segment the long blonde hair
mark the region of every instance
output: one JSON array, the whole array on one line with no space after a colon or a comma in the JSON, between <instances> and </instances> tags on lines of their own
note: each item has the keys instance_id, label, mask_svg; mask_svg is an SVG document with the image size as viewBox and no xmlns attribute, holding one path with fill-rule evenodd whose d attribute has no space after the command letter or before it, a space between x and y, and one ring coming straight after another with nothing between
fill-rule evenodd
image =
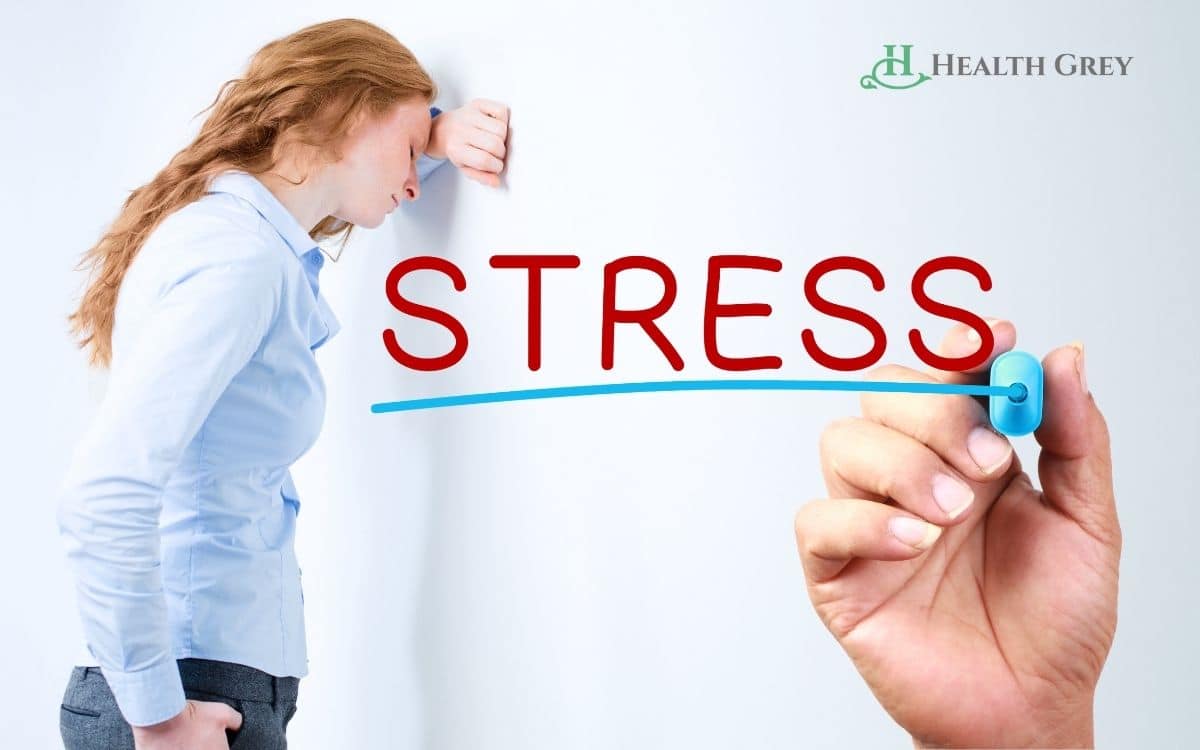
<instances>
[{"instance_id":1,"label":"long blonde hair","mask_svg":"<svg viewBox=\"0 0 1200 750\"><path fill-rule=\"evenodd\" d=\"M129 266L150 233L168 214L202 196L211 177L232 167L257 175L273 169L278 160L276 145L285 134L330 160L340 159L339 146L347 132L363 117L383 116L395 103L419 98L433 102L438 88L407 47L380 27L362 20L345 18L315 24L268 43L253 55L242 77L224 82L213 103L196 115L212 109L194 141L178 152L150 182L132 191L119 214L99 242L84 253L75 270L90 269L90 281L76 311L66 318L79 347L90 347L89 364L107 367L111 360L111 341L118 290ZM354 225L328 215L311 231L315 241L341 235L343 247Z\"/></svg>"}]
</instances>

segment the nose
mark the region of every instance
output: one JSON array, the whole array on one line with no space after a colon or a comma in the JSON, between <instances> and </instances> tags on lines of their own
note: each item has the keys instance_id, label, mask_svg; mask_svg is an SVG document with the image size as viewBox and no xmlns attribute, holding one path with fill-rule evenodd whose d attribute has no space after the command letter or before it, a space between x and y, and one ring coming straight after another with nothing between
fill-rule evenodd
<instances>
[{"instance_id":1,"label":"nose","mask_svg":"<svg viewBox=\"0 0 1200 750\"><path fill-rule=\"evenodd\" d=\"M404 185L404 194L407 200L414 201L418 199L420 194L420 186L418 174L414 163L410 170L410 174Z\"/></svg>"}]
</instances>

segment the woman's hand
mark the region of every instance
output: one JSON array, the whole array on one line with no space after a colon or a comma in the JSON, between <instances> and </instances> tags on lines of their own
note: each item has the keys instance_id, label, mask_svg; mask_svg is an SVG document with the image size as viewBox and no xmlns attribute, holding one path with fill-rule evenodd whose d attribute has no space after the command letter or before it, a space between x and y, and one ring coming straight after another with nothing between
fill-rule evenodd
<instances>
[{"instance_id":1,"label":"woman's hand","mask_svg":"<svg viewBox=\"0 0 1200 750\"><path fill-rule=\"evenodd\" d=\"M1057 348L1044 359L1044 420L1035 435L1041 449L1037 470L1043 491L1034 488L1007 440L990 429L986 409L970 396L868 393L862 396L863 417L840 420L827 427L821 441L822 467L830 498L814 501L798 511L795 528L810 597L820 618L841 644L883 707L922 746L1091 746L1093 691L1115 635L1121 534L1113 494L1107 426L1086 386L1081 345ZM983 383L992 358L1014 347L1016 331L1008 322L993 322L996 344L990 360L972 373L920 372L897 366L879 367L870 379ZM944 356L964 356L979 346L960 325L941 343Z\"/></svg>"},{"instance_id":2,"label":"woman's hand","mask_svg":"<svg viewBox=\"0 0 1200 750\"><path fill-rule=\"evenodd\" d=\"M136 750L228 750L229 745L226 730L237 731L242 727L243 716L232 707L224 703L188 699L181 713L161 723L143 727L132 727Z\"/></svg>"},{"instance_id":3,"label":"woman's hand","mask_svg":"<svg viewBox=\"0 0 1200 750\"><path fill-rule=\"evenodd\" d=\"M499 175L505 165L509 112L507 105L490 100L476 99L459 109L443 112L432 120L430 137L425 153L436 159L447 158L468 177L485 185L496 187L500 184Z\"/></svg>"}]
</instances>

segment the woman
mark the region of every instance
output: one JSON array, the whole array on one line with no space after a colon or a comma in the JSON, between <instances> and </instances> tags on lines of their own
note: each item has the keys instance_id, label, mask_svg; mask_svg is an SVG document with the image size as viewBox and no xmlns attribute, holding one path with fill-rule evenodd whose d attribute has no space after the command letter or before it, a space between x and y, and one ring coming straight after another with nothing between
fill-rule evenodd
<instances>
[{"instance_id":1,"label":"woman","mask_svg":"<svg viewBox=\"0 0 1200 750\"><path fill-rule=\"evenodd\" d=\"M315 442L323 417L326 394L313 353L338 331L339 323L318 288L323 251L316 241L341 236L343 246L354 226L377 227L402 201L418 199L421 179L447 159L472 179L496 187L505 162L508 113L504 105L482 100L450 113L431 108L437 87L409 50L384 30L363 20L343 19L313 25L268 44L254 55L243 77L225 83L198 135L150 183L132 192L112 227L82 260L94 273L70 324L95 365L111 367L108 390L62 484L58 517L72 565L88 651L70 676L59 717L67 748L283 748L300 678L307 673L300 574L292 546L299 502L288 467Z\"/></svg>"}]
</instances>

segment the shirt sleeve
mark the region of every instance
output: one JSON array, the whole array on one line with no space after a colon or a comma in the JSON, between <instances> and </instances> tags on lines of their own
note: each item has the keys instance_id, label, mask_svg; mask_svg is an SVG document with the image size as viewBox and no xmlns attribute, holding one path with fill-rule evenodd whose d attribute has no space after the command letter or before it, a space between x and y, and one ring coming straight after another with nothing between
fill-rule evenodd
<instances>
[{"instance_id":1,"label":"shirt sleeve","mask_svg":"<svg viewBox=\"0 0 1200 750\"><path fill-rule=\"evenodd\" d=\"M221 237L161 251L179 252L184 259L163 275L157 296L143 309L133 338L114 361L106 394L73 457L59 491L57 518L74 578L76 598L89 650L95 657L125 719L134 727L154 724L173 717L184 708L185 698L172 648L160 564L159 514L164 487L219 396L260 346L278 311L283 290L284 269L274 248L227 233Z\"/></svg>"},{"instance_id":2,"label":"shirt sleeve","mask_svg":"<svg viewBox=\"0 0 1200 750\"><path fill-rule=\"evenodd\" d=\"M419 181L423 181L439 167L446 163L447 159L435 159L423 153L417 159L417 169ZM436 107L430 107L431 118L436 118L442 111Z\"/></svg>"}]
</instances>

